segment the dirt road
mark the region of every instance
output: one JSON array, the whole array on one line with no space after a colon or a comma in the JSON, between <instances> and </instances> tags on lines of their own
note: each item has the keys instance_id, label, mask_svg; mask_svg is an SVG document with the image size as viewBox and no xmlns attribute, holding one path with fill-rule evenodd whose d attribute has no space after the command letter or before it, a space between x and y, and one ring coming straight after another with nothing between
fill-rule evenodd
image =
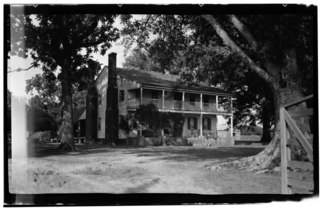
<instances>
[{"instance_id":1,"label":"dirt road","mask_svg":"<svg viewBox=\"0 0 320 211\"><path fill-rule=\"evenodd\" d=\"M225 160L234 159L255 154L263 149L256 147L203 148L187 147L160 147L138 148L113 148L102 146L84 146L78 146L79 151L62 155L50 155L43 153L27 159L14 161L9 160L10 186L10 192L15 193L188 193L211 194L240 193L280 193L280 179L279 175L262 174L258 175L248 172L236 170L223 170L216 172L207 169L206 166Z\"/></svg>"}]
</instances>

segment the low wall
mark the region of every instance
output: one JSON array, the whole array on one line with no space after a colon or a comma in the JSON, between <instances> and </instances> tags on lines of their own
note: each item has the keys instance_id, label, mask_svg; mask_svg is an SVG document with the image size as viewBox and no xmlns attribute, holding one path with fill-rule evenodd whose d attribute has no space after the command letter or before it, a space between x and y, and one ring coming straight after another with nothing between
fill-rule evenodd
<instances>
[{"instance_id":1,"label":"low wall","mask_svg":"<svg viewBox=\"0 0 320 211\"><path fill-rule=\"evenodd\" d=\"M228 146L234 146L234 138L231 137L227 138L222 138L220 137L216 139L212 138L207 138L204 137L200 138L188 138L188 141L194 146L209 146L213 147Z\"/></svg>"},{"instance_id":2,"label":"low wall","mask_svg":"<svg viewBox=\"0 0 320 211\"><path fill-rule=\"evenodd\" d=\"M259 141L261 140L261 136L257 135L240 135L240 137L236 137L235 140L238 141Z\"/></svg>"}]
</instances>

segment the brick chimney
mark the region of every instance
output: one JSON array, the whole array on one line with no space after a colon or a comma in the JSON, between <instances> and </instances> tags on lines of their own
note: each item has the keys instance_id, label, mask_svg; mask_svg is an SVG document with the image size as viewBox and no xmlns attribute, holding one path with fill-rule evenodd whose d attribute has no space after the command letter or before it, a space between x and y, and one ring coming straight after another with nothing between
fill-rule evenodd
<instances>
[{"instance_id":1,"label":"brick chimney","mask_svg":"<svg viewBox=\"0 0 320 211\"><path fill-rule=\"evenodd\" d=\"M105 119L105 143L108 144L113 145L117 142L118 138L118 119L119 114L118 105L118 91L117 84L116 63L116 53L110 53L108 59L108 76L107 97Z\"/></svg>"}]
</instances>

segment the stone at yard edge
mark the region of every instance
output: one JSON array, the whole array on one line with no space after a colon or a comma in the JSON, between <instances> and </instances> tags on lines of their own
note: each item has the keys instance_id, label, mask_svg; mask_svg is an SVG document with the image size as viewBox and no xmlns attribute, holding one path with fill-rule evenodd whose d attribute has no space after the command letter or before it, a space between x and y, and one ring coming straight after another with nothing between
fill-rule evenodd
<instances>
[{"instance_id":1,"label":"stone at yard edge","mask_svg":"<svg viewBox=\"0 0 320 211\"><path fill-rule=\"evenodd\" d=\"M222 169L222 167L218 165L215 165L207 167L208 169L214 171L218 171Z\"/></svg>"}]
</instances>

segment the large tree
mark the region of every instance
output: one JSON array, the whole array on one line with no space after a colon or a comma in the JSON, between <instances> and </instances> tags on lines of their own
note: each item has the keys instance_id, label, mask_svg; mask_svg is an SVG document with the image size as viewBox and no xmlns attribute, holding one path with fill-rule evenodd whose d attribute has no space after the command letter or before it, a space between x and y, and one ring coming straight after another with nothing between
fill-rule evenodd
<instances>
[{"instance_id":1,"label":"large tree","mask_svg":"<svg viewBox=\"0 0 320 211\"><path fill-rule=\"evenodd\" d=\"M113 25L115 19L115 15L68 14L18 14L13 11L10 15L11 26L12 28L11 33L10 53L22 56L30 56L34 61L33 66L38 68L41 63L41 67L44 72L53 72L59 69L58 80L60 81L62 88L61 98L62 122L59 132L62 143L61 150L75 150L73 139L72 110L72 85L78 82L88 70L88 62L94 52L99 52L104 55L106 51L111 45L111 42L116 40L119 36L118 31ZM17 33L21 29L24 33Z\"/></svg>"},{"instance_id":2,"label":"large tree","mask_svg":"<svg viewBox=\"0 0 320 211\"><path fill-rule=\"evenodd\" d=\"M313 29L314 13L309 13L298 15L283 14L279 15L208 15L191 16L183 15L148 15L141 21L132 21L127 17L123 20L128 23L124 32L130 31L129 39L134 37L138 40L141 47L148 49L151 58L160 63L163 71L183 71L183 75L188 76L187 80L193 79L202 80L208 79L211 84L227 87L235 81L240 90L253 92L248 97L258 96L257 104L261 110L261 119L266 122L273 121L275 128L275 134L269 145L258 155L243 159L237 163L247 163L247 167L251 169L269 168L279 157L279 134L279 108L283 105L305 95L313 92ZM266 118L269 112L273 112L273 119ZM132 33L132 26L135 26L136 32ZM150 34L154 34L153 38L150 42ZM234 68L229 68L231 63Z\"/></svg>"}]
</instances>

